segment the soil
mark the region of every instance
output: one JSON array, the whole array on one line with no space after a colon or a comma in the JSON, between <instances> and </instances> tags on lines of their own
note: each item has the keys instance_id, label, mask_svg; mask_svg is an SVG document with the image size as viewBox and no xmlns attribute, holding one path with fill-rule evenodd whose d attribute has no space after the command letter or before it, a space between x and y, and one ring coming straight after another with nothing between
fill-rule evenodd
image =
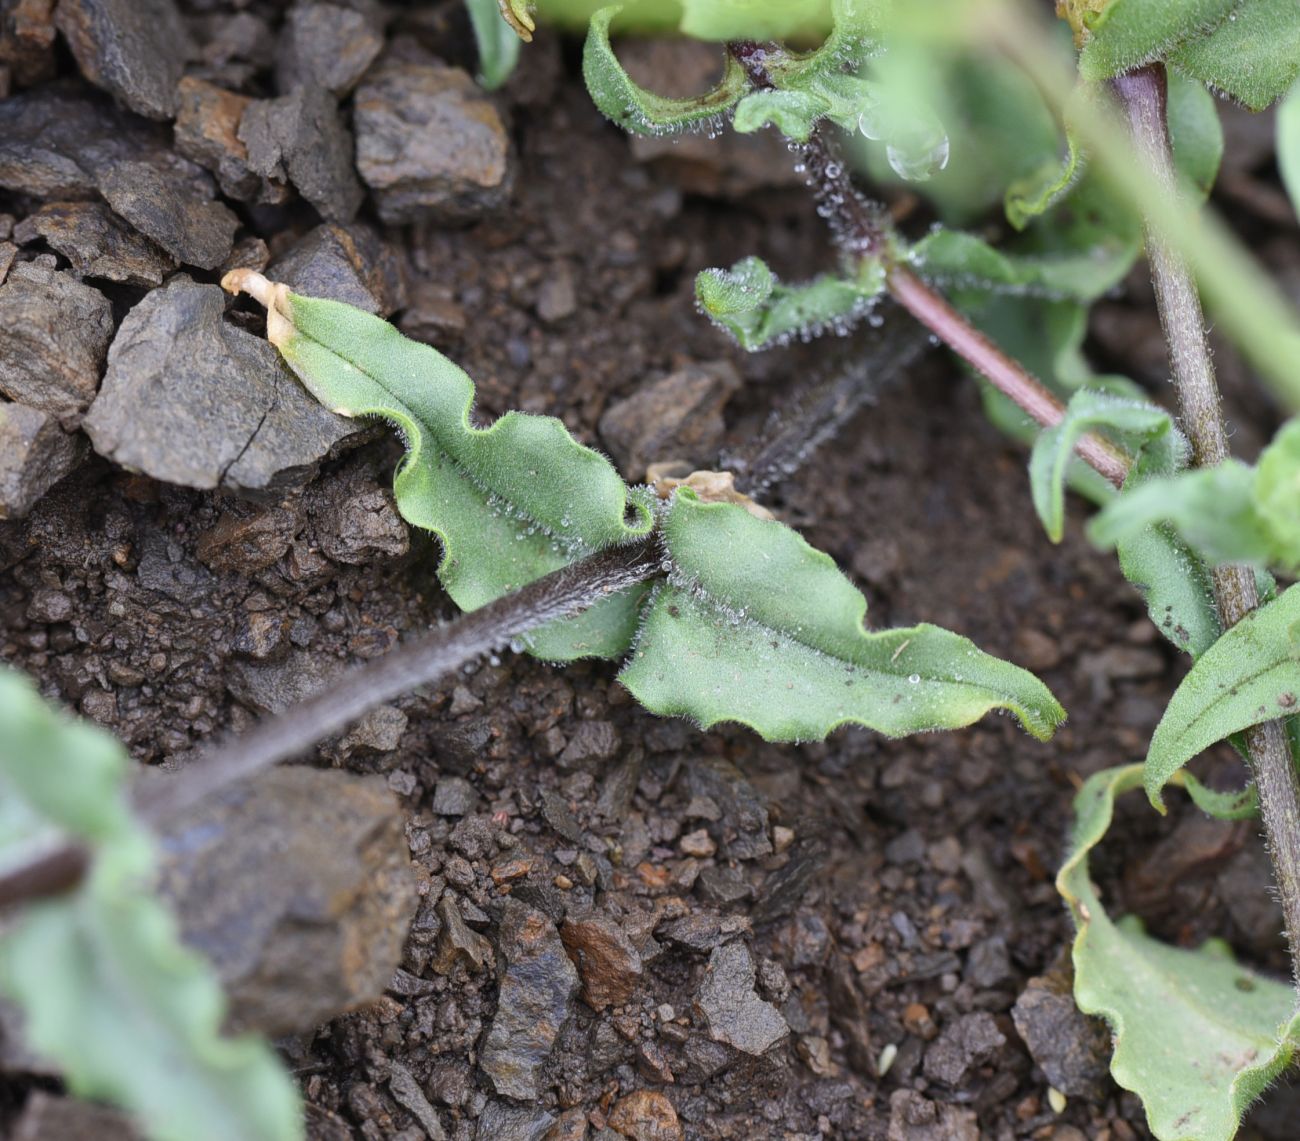
<instances>
[{"instance_id":1,"label":"soil","mask_svg":"<svg viewBox=\"0 0 1300 1141\"><path fill-rule=\"evenodd\" d=\"M1063 544L1048 544L1030 507L1024 453L984 422L973 383L948 359L933 352L890 385L767 502L837 562L867 594L873 625L935 622L1041 674L1071 714L1051 744L1036 743L1005 717L960 732L893 741L852 729L803 747L768 745L746 730L703 731L640 711L603 663L554 667L508 653L396 703L407 722L395 749L327 748L315 762L383 775L401 804L422 894L400 971L382 1000L280 1043L304 1087L312 1137L674 1137L709 1139L1146 1138L1139 1102L1084 1065L1061 1110L1010 1013L1032 978L1064 976L1071 926L1054 887L1075 788L1094 770L1139 758L1184 665L1157 636L1112 561L1081 538L1079 504ZM509 116L513 186L509 199L466 224L375 225L406 273L408 328L419 324L475 378L485 414L516 408L556 415L596 447L603 413L654 380L698 363L729 362L741 375L713 450L743 449L775 408L845 346L825 343L745 356L694 312L693 273L756 252L791 278L813 272L830 256L808 197L790 184L780 147L712 158L695 143L648 158L592 110L570 46L541 35L496 103ZM256 718L239 680L251 659L306 668L371 657L455 611L435 581L436 545L424 536L347 547L342 506L366 496L382 516L398 445L377 430L280 499L169 486L91 456L0 536L0 657L121 738L140 761L160 765ZM1155 933L1184 945L1222 935L1250 962L1285 970L1264 855L1250 827L1208 823L1179 804L1162 820L1131 797L1094 871L1113 909L1140 911ZM505 1097L479 1066L507 970L511 901L591 929L572 936L588 955L612 926L612 992L562 997L558 1038L522 1097ZM1101 307L1092 351L1103 360L1144 359L1159 397L1159 332L1144 284L1136 273L1131 288ZM1270 234L1269 261L1295 272L1300 242L1244 207L1252 182L1270 188L1267 154L1232 168L1230 209L1249 238ZM213 556L218 528L286 519L290 540L272 561ZM1267 438L1275 415L1230 356L1225 379L1241 442ZM318 221L308 208L241 208L243 231L281 248ZM438 902L452 889L466 924L489 942L482 961L443 962ZM473 53L458 16L438 7L425 26L443 59L472 71ZM1241 1136L1292 1137L1294 1097L1278 1089ZM10 1121L20 1114L33 1082L14 1076L3 1100ZM118 322L145 286L109 287ZM21 220L33 203L9 193L0 207ZM750 1053L766 1019L777 1043ZM271 650L249 649L266 629L279 632ZM1089 1027L1062 1028L1087 1047Z\"/></svg>"}]
</instances>

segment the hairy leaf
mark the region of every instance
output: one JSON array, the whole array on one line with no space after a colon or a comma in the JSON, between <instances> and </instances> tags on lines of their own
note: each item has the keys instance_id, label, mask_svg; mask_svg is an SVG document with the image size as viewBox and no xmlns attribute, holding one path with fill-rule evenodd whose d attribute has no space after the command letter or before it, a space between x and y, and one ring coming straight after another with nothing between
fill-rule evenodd
<instances>
[{"instance_id":1,"label":"hairy leaf","mask_svg":"<svg viewBox=\"0 0 1300 1141\"><path fill-rule=\"evenodd\" d=\"M1300 83L1296 83L1278 108L1276 122L1277 142L1276 149L1279 171L1296 212L1300 215Z\"/></svg>"},{"instance_id":2,"label":"hairy leaf","mask_svg":"<svg viewBox=\"0 0 1300 1141\"><path fill-rule=\"evenodd\" d=\"M706 40L727 41L743 39L756 40L782 40L828 28L831 24L831 0L767 0L757 3L752 0L681 0L683 12L680 28L683 34Z\"/></svg>"},{"instance_id":3,"label":"hairy leaf","mask_svg":"<svg viewBox=\"0 0 1300 1141\"><path fill-rule=\"evenodd\" d=\"M987 655L967 639L928 624L867 634L862 625L867 602L826 555L810 547L797 533L778 523L759 519L734 504L700 503L690 491L678 490L662 527L673 568L668 583L655 591L621 681L652 712L689 716L706 727L724 721L741 722L773 740L820 739L840 724L862 724L890 736L968 725L992 709L1010 709L1033 736L1048 739L1065 715L1046 687L1028 672Z\"/></svg>"},{"instance_id":4,"label":"hairy leaf","mask_svg":"<svg viewBox=\"0 0 1300 1141\"><path fill-rule=\"evenodd\" d=\"M1252 726L1281 717L1288 717L1300 710L1300 586L1293 586L1234 625L1203 653L1173 695L1154 734L1146 757L1144 783L1154 806L1162 809L1161 788L1191 759L1215 743Z\"/></svg>"},{"instance_id":5,"label":"hairy leaf","mask_svg":"<svg viewBox=\"0 0 1300 1141\"><path fill-rule=\"evenodd\" d=\"M884 288L884 267L879 261L864 260L859 264L856 279L827 275L806 283L786 285L779 282L760 258L748 257L727 271L716 269L702 271L696 278L696 295L701 309L713 322L730 333L747 350L754 351L795 338L807 339L829 329L844 333L855 322L868 314Z\"/></svg>"},{"instance_id":6,"label":"hairy leaf","mask_svg":"<svg viewBox=\"0 0 1300 1141\"><path fill-rule=\"evenodd\" d=\"M1291 568L1300 565L1300 420L1294 419L1287 422L1261 454L1257 464L1253 494L1255 507L1271 534L1276 559Z\"/></svg>"},{"instance_id":7,"label":"hairy leaf","mask_svg":"<svg viewBox=\"0 0 1300 1141\"><path fill-rule=\"evenodd\" d=\"M1169 946L1144 934L1139 923L1111 921L1089 877L1088 857L1111 825L1115 798L1142 782L1142 766L1129 765L1098 772L1085 783L1075 800L1075 824L1070 855L1057 878L1057 888L1070 907L1077 931L1073 952L1076 1002L1084 1012L1104 1017L1115 1035L1111 1072L1117 1083L1141 1097L1152 1133L1161 1141L1232 1141L1246 1108L1291 1064L1300 1035L1293 988L1237 965L1223 943L1211 941L1194 951Z\"/></svg>"},{"instance_id":8,"label":"hairy leaf","mask_svg":"<svg viewBox=\"0 0 1300 1141\"><path fill-rule=\"evenodd\" d=\"M646 91L634 82L617 59L610 41L610 24L626 5L621 3L602 8L592 16L584 46L583 73L591 98L601 112L624 129L636 134L657 135L716 120L718 116L732 108L750 86L743 68L729 53L726 57L724 74L718 85L708 93L693 98L671 99Z\"/></svg>"},{"instance_id":9,"label":"hairy leaf","mask_svg":"<svg viewBox=\"0 0 1300 1141\"><path fill-rule=\"evenodd\" d=\"M473 383L461 369L431 347L406 338L380 318L339 302L298 296L284 287L243 275L231 287L248 289L268 306L268 336L313 396L342 415L383 417L402 431L408 451L393 481L398 508L408 522L436 533L444 545L438 575L452 599L469 611L600 548L650 532L653 515L643 496L631 494L608 459L577 443L558 419L510 412L485 429L472 426ZM550 624L533 633L529 648L540 657L555 660L623 654L633 633L640 591L630 590L605 600L578 617Z\"/></svg>"},{"instance_id":10,"label":"hairy leaf","mask_svg":"<svg viewBox=\"0 0 1300 1141\"><path fill-rule=\"evenodd\" d=\"M1135 403L1090 390L1081 390L1072 397L1059 424L1043 431L1035 442L1030 459L1031 489L1035 508L1051 540L1060 543L1064 529L1064 494L1067 469L1078 440L1088 432L1103 429L1137 453L1151 447L1177 448L1172 421L1167 412L1152 405Z\"/></svg>"},{"instance_id":11,"label":"hairy leaf","mask_svg":"<svg viewBox=\"0 0 1300 1141\"><path fill-rule=\"evenodd\" d=\"M130 815L125 790L130 763L121 745L101 730L54 714L22 675L0 667L0 791L5 807L0 847L12 863L15 837L8 830L18 812L90 847L93 861L86 880L68 895L29 905L0 938L0 985L24 1009L30 1045L62 1067L73 1093L114 1102L138 1118L149 1137L165 1141L295 1141L304 1135L297 1093L269 1047L253 1036L221 1037L224 1000L214 974L197 956L180 946L172 916L148 891L155 863L151 841Z\"/></svg>"},{"instance_id":12,"label":"hairy leaf","mask_svg":"<svg viewBox=\"0 0 1300 1141\"><path fill-rule=\"evenodd\" d=\"M1234 98L1253 110L1262 110L1281 97L1295 81L1300 70L1300 6L1293 0L1245 0L1208 35L1190 40L1167 57L1171 66L1203 83Z\"/></svg>"},{"instance_id":13,"label":"hairy leaf","mask_svg":"<svg viewBox=\"0 0 1300 1141\"><path fill-rule=\"evenodd\" d=\"M512 73L517 63L521 42L521 34L504 19L497 0L466 0L478 50L482 85L489 90L499 87Z\"/></svg>"},{"instance_id":14,"label":"hairy leaf","mask_svg":"<svg viewBox=\"0 0 1300 1141\"><path fill-rule=\"evenodd\" d=\"M1148 62L1165 58L1174 50L1201 37L1214 28L1241 4L1241 0L1113 0L1103 10L1083 20L1090 33L1081 53L1079 67L1081 75L1090 82L1101 82Z\"/></svg>"}]
</instances>

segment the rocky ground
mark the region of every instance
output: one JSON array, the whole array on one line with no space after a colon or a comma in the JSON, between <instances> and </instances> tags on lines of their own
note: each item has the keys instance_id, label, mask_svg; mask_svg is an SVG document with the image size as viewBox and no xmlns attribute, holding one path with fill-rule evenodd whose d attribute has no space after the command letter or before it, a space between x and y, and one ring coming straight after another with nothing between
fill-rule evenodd
<instances>
[{"instance_id":1,"label":"rocky ground","mask_svg":"<svg viewBox=\"0 0 1300 1141\"><path fill-rule=\"evenodd\" d=\"M1030 511L1023 455L984 423L971 383L933 354L901 376L881 377L877 400L768 501L856 579L879 625L933 620L1042 674L1072 714L1049 746L994 718L964 732L892 742L852 729L805 748L767 746L746 731L703 732L641 712L602 663L553 668L508 653L373 713L303 767L279 771L169 823L164 888L231 987L234 1023L272 1032L302 1083L313 1138L670 1141L675 1138L1120 1141L1147 1136L1138 1104L1107 1079L1104 1036L1069 1001L1068 922L1053 888L1073 790L1091 771L1140 756L1181 669L1112 565L1072 532L1051 548ZM454 611L435 583L436 546L400 521L387 486L400 448L383 430L339 419L307 398L261 337L259 319L215 285L224 269L252 265L300 290L360 304L455 357L476 380L485 415L514 407L556 415L636 479L657 459L706 465L751 447L772 410L862 342L742 355L693 312L694 271L758 252L790 277L815 271L828 255L815 215L774 138L630 142L595 114L578 79L574 45L541 34L504 92L486 97L472 81L473 51L461 5L194 0L12 0L0 5L0 465L0 656L37 677L44 691L113 731L143 763L176 767L212 736L275 712ZM1135 801L1094 869L1117 910L1139 910L1160 935L1189 945L1219 933L1255 962L1282 967L1265 855L1249 826L1213 823L1179 807L1163 822ZM1300 241L1273 182L1267 134L1238 117L1220 201L1284 280L1300 283ZM24 1052L6 1015L0 1109L14 1136L33 1141L128 1134L113 1117L60 1097L57 1076ZM1146 287L1140 275L1099 311L1091 351L1160 391L1163 351ZM1275 415L1228 349L1218 357L1243 453L1271 432ZM661 45L628 50L635 66L663 80L694 71L696 60ZM1279 1090L1242 1136L1288 1138L1294 1098Z\"/></svg>"}]
</instances>

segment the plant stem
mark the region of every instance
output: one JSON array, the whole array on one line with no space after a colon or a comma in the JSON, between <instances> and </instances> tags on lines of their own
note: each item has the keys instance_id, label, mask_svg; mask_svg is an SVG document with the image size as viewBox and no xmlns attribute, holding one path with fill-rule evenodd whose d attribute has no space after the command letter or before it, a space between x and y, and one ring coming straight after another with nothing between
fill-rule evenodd
<instances>
[{"instance_id":1,"label":"plant stem","mask_svg":"<svg viewBox=\"0 0 1300 1141\"><path fill-rule=\"evenodd\" d=\"M1228 458L1229 450L1198 292L1186 261L1149 224L1146 228L1146 249L1185 432L1192 446L1193 463L1199 467L1214 467ZM1300 985L1300 783L1281 721L1271 721L1248 730L1246 739L1255 781L1258 787L1262 818L1276 874L1296 980ZM1174 201L1177 189L1166 116L1166 75L1162 65L1152 63L1116 79L1113 84L1126 113L1137 151L1164 193ZM1245 565L1215 567L1211 577L1222 627L1232 627L1259 605L1254 572Z\"/></svg>"},{"instance_id":2,"label":"plant stem","mask_svg":"<svg viewBox=\"0 0 1300 1141\"><path fill-rule=\"evenodd\" d=\"M21 901L60 895L74 888L80 883L89 867L90 857L86 849L78 845L65 845L14 869L0 876L0 909Z\"/></svg>"}]
</instances>

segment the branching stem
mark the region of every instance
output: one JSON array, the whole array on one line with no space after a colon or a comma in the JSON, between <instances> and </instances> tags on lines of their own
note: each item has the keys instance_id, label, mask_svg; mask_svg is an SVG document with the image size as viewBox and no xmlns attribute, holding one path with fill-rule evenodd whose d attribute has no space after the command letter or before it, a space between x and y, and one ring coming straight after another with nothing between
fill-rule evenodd
<instances>
[{"instance_id":1,"label":"branching stem","mask_svg":"<svg viewBox=\"0 0 1300 1141\"><path fill-rule=\"evenodd\" d=\"M1194 465L1212 468L1228 458L1229 450L1199 296L1187 262L1149 225L1146 230L1146 249L1184 428L1192 447ZM1300 984L1300 784L1281 721L1273 721L1254 727L1246 735L1252 770L1258 789L1262 817L1279 888L1296 981ZM1150 64L1116 79L1113 84L1126 113L1136 148L1153 177L1171 199L1178 194L1166 117L1166 76L1162 65ZM1255 576L1248 566L1232 565L1215 568L1212 577L1216 603L1224 629L1237 623L1259 605Z\"/></svg>"}]
</instances>

